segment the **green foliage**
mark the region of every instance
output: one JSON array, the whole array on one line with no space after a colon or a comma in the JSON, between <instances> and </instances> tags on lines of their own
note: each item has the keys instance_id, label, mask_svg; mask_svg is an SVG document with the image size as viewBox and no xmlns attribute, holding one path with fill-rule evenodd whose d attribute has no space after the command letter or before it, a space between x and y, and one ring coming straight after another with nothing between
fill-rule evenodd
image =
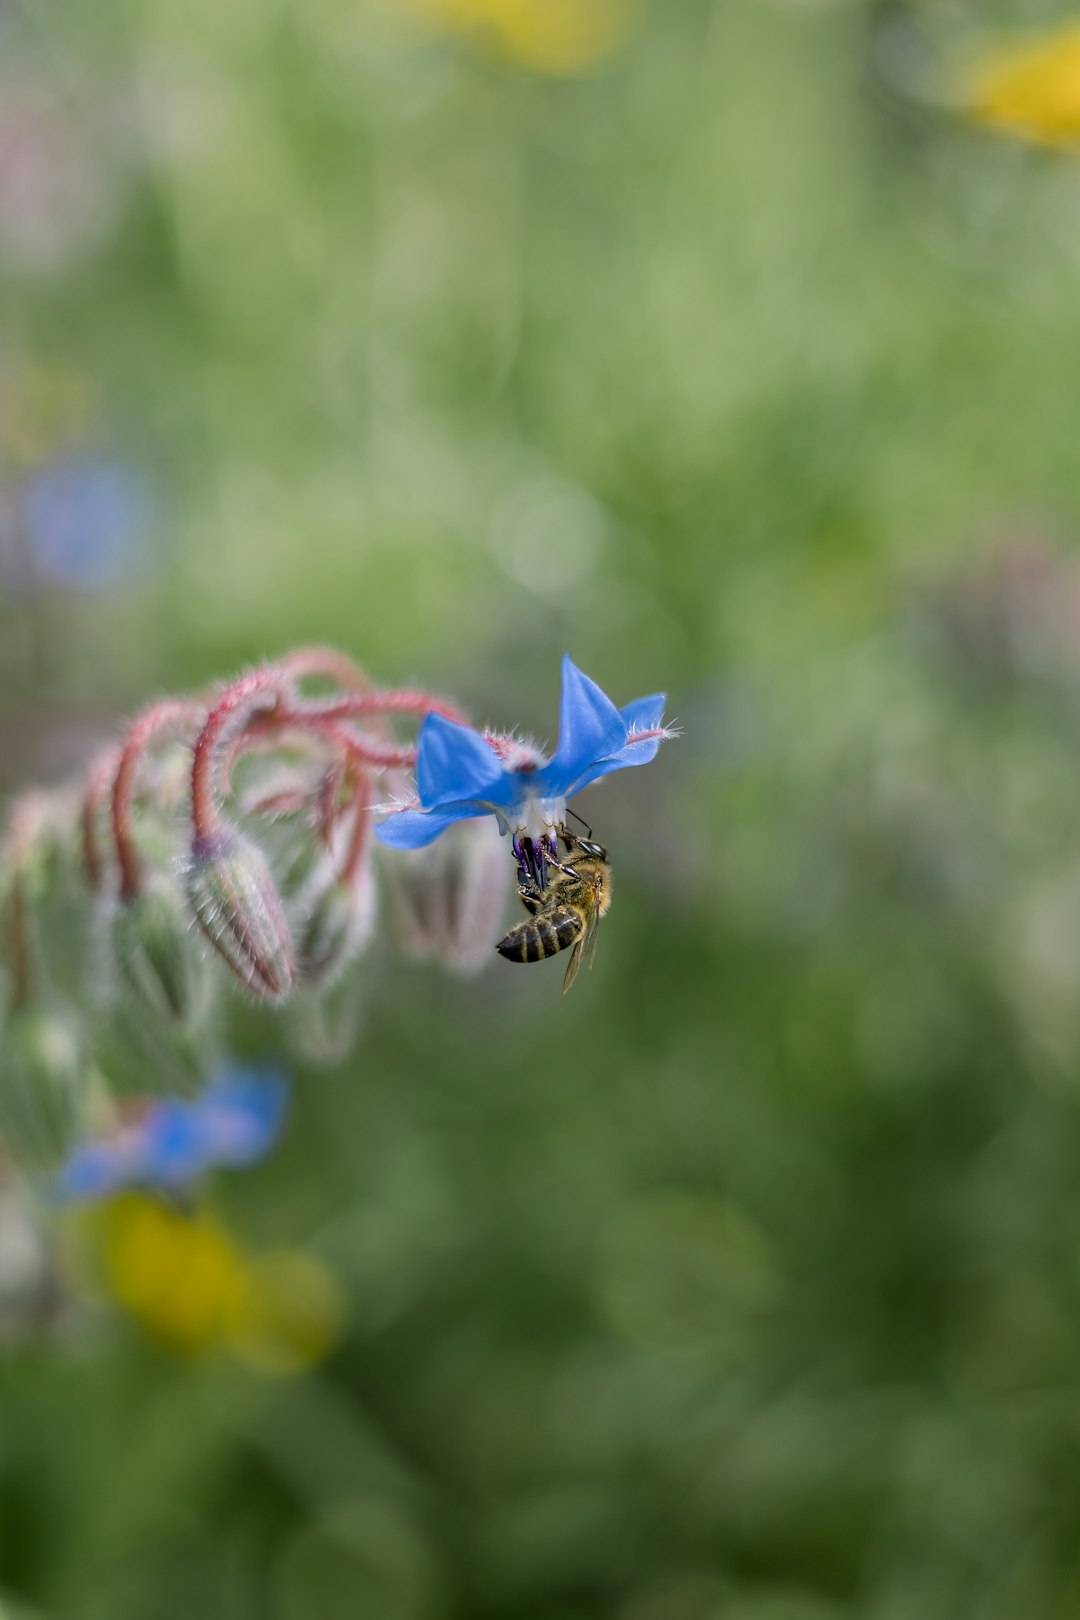
<instances>
[{"instance_id":1,"label":"green foliage","mask_svg":"<svg viewBox=\"0 0 1080 1620\"><path fill-rule=\"evenodd\" d=\"M619 701L663 687L686 734L650 768L596 787L580 805L611 852L617 886L593 971L563 1000L559 962L457 981L373 947L344 1041L327 1004L328 1071L300 1071L294 1121L276 1158L214 1188L219 1207L253 1245L313 1244L346 1284L352 1312L344 1345L321 1370L275 1385L220 1359L171 1360L111 1311L4 1336L0 1296L0 1592L57 1620L337 1620L1072 1620L1078 1608L1080 1313L1080 829L1076 811L1080 491L1076 436L1075 157L1022 151L909 92L896 51L904 8L827 0L648 4L626 48L578 79L539 76L467 39L422 36L376 0L295 5L99 1L0 18L22 70L51 88L114 199L108 227L47 274L4 260L2 448L12 491L38 459L89 440L146 466L158 496L141 570L99 595L1 582L2 778L9 788L86 761L121 711L309 639L341 643L383 681L421 679L495 724L547 723L564 646ZM263 1051L293 1034L287 1016L233 1006L230 1045Z\"/></svg>"}]
</instances>

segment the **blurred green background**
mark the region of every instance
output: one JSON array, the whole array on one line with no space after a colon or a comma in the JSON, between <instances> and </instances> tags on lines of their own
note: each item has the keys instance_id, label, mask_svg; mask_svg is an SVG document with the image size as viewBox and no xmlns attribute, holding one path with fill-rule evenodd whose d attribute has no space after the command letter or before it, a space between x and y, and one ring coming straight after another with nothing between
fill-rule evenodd
<instances>
[{"instance_id":1,"label":"blurred green background","mask_svg":"<svg viewBox=\"0 0 1080 1620\"><path fill-rule=\"evenodd\" d=\"M116 717L309 639L340 644L385 682L417 681L458 698L479 721L553 737L563 648L619 702L665 687L685 738L581 801L614 861L618 887L594 971L563 1001L560 963L524 974L498 961L472 982L412 966L377 939L362 973L363 1024L350 1058L331 1071L297 1068L293 1119L273 1160L214 1185L213 1205L247 1246L309 1246L343 1284L348 1313L336 1351L301 1377L266 1379L214 1349L188 1357L157 1344L120 1311L10 1313L0 1347L0 1615L90 1620L1059 1620L1080 1614L1080 463L1078 447L1080 157L978 129L951 91L953 65L987 26L1061 22L1062 5L875 5L849 0L423 0L8 1L0 7L0 787L62 779L116 733ZM243 1050L274 1056L286 1037L272 1015L237 1014Z\"/></svg>"}]
</instances>

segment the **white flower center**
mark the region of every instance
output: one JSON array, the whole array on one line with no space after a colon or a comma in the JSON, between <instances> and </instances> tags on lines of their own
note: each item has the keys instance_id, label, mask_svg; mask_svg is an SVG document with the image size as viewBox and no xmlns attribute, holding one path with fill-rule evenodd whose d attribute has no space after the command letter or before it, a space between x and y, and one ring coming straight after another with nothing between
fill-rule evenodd
<instances>
[{"instance_id":1,"label":"white flower center","mask_svg":"<svg viewBox=\"0 0 1080 1620\"><path fill-rule=\"evenodd\" d=\"M542 797L537 794L527 793L511 810L497 810L500 830L503 834L530 838L535 842L539 841L544 835L558 829L564 823L566 812L566 797Z\"/></svg>"}]
</instances>

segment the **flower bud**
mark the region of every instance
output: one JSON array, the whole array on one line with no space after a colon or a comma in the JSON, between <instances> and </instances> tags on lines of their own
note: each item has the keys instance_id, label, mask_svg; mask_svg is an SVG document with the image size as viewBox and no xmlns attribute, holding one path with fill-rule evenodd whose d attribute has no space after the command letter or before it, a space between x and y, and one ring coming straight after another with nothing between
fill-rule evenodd
<instances>
[{"instance_id":1,"label":"flower bud","mask_svg":"<svg viewBox=\"0 0 1080 1620\"><path fill-rule=\"evenodd\" d=\"M103 1004L91 1027L92 1048L95 1065L103 1074L110 1092L119 1099L160 1095L190 1097L199 1093L214 1062L217 1049L217 1030L212 997L208 997L197 1019L187 1022L164 1020L133 997Z\"/></svg>"},{"instance_id":2,"label":"flower bud","mask_svg":"<svg viewBox=\"0 0 1080 1620\"><path fill-rule=\"evenodd\" d=\"M373 972L350 973L346 971L329 984L303 990L294 997L287 1010L284 1032L289 1051L304 1065L325 1068L341 1065L354 1050L360 1029L367 1015L377 977Z\"/></svg>"},{"instance_id":3,"label":"flower bud","mask_svg":"<svg viewBox=\"0 0 1080 1620\"><path fill-rule=\"evenodd\" d=\"M0 1141L20 1168L31 1174L51 1173L63 1163L79 1133L82 1123L89 1076L83 1062L76 1030L63 1015L32 1005L15 1008L5 1029L0 1061Z\"/></svg>"},{"instance_id":4,"label":"flower bud","mask_svg":"<svg viewBox=\"0 0 1080 1620\"><path fill-rule=\"evenodd\" d=\"M369 941L374 930L376 890L370 865L366 865L355 881L347 881L323 871L315 876L301 901L307 914L300 930L297 956L300 979L306 985L333 983Z\"/></svg>"},{"instance_id":5,"label":"flower bud","mask_svg":"<svg viewBox=\"0 0 1080 1620\"><path fill-rule=\"evenodd\" d=\"M461 973L475 972L487 963L498 934L512 863L507 844L501 839L493 819L487 817L464 820L448 828L436 842L417 850L393 850L385 862L393 902L394 930L402 950L416 959L435 959Z\"/></svg>"},{"instance_id":6,"label":"flower bud","mask_svg":"<svg viewBox=\"0 0 1080 1620\"><path fill-rule=\"evenodd\" d=\"M235 831L217 838L195 842L185 876L189 901L202 931L240 981L255 995L264 999L284 999L295 986L297 974L293 941L281 899L268 862L259 847Z\"/></svg>"},{"instance_id":7,"label":"flower bud","mask_svg":"<svg viewBox=\"0 0 1080 1620\"><path fill-rule=\"evenodd\" d=\"M189 1022L200 1015L205 1003L207 979L204 961L193 947L180 894L167 880L155 879L133 897L121 899L110 921L110 944L120 979L140 1002L162 1018Z\"/></svg>"}]
</instances>

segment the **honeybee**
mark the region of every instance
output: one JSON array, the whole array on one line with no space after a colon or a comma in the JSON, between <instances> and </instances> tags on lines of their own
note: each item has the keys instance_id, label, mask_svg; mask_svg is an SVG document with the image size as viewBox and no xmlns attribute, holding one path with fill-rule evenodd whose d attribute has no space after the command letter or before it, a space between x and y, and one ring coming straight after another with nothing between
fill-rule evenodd
<instances>
[{"instance_id":1,"label":"honeybee","mask_svg":"<svg viewBox=\"0 0 1080 1620\"><path fill-rule=\"evenodd\" d=\"M612 890L611 872L606 848L590 839L579 838L562 825L557 835L565 845L565 858L559 858L557 844L544 850L541 868L546 881L542 885L537 876L537 862L531 849L519 854L518 895L532 916L510 929L495 948L507 959L516 962L535 962L573 947L563 983L564 993L571 987L587 955L590 965L595 952L599 921L610 905Z\"/></svg>"}]
</instances>

